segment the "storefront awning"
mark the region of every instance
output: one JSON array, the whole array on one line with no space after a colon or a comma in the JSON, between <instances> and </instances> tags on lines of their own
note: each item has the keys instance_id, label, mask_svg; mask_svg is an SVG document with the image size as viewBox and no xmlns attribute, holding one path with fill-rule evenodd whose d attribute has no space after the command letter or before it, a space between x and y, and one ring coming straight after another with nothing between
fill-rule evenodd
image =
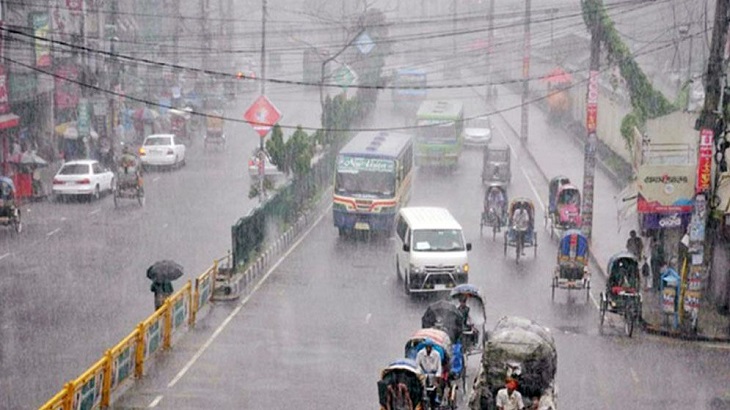
<instances>
[{"instance_id":1,"label":"storefront awning","mask_svg":"<svg viewBox=\"0 0 730 410\"><path fill-rule=\"evenodd\" d=\"M0 115L0 130L2 130L18 126L19 124L19 116L15 115L16 114L8 113L10 114L6 114Z\"/></svg>"}]
</instances>

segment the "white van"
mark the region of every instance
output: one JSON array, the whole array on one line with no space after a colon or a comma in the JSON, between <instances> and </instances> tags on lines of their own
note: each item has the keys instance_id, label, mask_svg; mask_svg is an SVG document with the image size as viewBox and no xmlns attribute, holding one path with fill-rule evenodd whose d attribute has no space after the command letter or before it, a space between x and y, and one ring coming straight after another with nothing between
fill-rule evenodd
<instances>
[{"instance_id":1,"label":"white van","mask_svg":"<svg viewBox=\"0 0 730 410\"><path fill-rule=\"evenodd\" d=\"M467 252L471 250L471 243L466 243L461 226L447 209L432 207L404 207L399 212L396 223L396 272L404 284L406 294L427 292L444 291L468 282L469 265Z\"/></svg>"}]
</instances>

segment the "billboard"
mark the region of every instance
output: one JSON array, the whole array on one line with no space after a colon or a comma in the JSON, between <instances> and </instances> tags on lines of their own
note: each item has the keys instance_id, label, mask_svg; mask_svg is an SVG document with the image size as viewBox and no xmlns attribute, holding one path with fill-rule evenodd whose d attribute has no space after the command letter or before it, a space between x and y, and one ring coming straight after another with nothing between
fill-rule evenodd
<instances>
[{"instance_id":1,"label":"billboard","mask_svg":"<svg viewBox=\"0 0 730 410\"><path fill-rule=\"evenodd\" d=\"M639 213L667 214L688 213L692 212L692 200L694 195L696 167L691 165L641 165L638 172L637 183L638 190L637 209Z\"/></svg>"}]
</instances>

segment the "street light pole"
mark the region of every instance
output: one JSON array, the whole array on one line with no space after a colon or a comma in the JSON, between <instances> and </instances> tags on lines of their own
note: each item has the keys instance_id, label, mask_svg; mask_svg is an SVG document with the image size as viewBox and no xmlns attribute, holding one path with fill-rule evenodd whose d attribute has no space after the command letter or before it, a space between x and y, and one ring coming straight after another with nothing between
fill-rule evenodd
<instances>
[{"instance_id":1,"label":"street light pole","mask_svg":"<svg viewBox=\"0 0 730 410\"><path fill-rule=\"evenodd\" d=\"M262 28L261 51L261 55L260 59L261 63L261 71L259 79L260 83L260 94L264 97L266 90L266 81L267 77L266 72L266 30L267 8L267 0L262 0ZM265 188L264 184L265 174L265 161L266 157L264 144L265 136L260 136L258 173L259 175L259 202L261 203L265 198Z\"/></svg>"}]
</instances>

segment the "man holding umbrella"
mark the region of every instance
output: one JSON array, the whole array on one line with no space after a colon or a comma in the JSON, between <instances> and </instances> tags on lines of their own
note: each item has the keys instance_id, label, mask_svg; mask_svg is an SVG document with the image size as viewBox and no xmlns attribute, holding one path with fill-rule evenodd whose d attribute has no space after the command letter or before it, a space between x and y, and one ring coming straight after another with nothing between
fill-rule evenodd
<instances>
[{"instance_id":1,"label":"man holding umbrella","mask_svg":"<svg viewBox=\"0 0 730 410\"><path fill-rule=\"evenodd\" d=\"M155 306L155 310L158 310L163 305L165 301L174 292L171 281L183 276L183 267L171 260L163 260L155 263L147 269L147 277L153 281L150 289L154 294Z\"/></svg>"}]
</instances>

